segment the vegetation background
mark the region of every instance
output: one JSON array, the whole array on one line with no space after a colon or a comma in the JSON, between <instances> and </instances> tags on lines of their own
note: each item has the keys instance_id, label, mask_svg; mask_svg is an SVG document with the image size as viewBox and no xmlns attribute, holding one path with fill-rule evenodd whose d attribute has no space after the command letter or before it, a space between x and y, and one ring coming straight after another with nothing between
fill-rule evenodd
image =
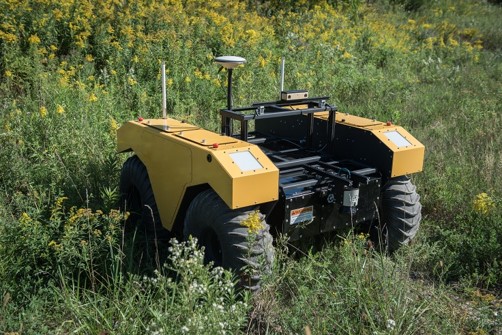
<instances>
[{"instance_id":1,"label":"vegetation background","mask_svg":"<svg viewBox=\"0 0 502 335\"><path fill-rule=\"evenodd\" d=\"M0 0L0 334L74 333L105 334L196 334L237 333L300 334L308 326L314 334L501 334L502 240L502 79L502 9L500 1L450 0L269 0L225 1L221 0L101 1L81 0ZM117 187L120 168L126 157L115 153L115 132L122 123L138 117L157 117L160 113L159 64L165 59L168 70L168 107L170 115L217 131L218 109L225 105L225 73L219 73L212 60L218 55L240 55L249 63L235 74L235 106L277 97L280 56L287 58L286 89L306 88L314 95L328 94L343 112L400 123L426 145L425 171L414 177L425 209L421 232L413 245L390 257L365 249L365 237L349 235L326 249L295 259L286 256L287 242L278 240L278 264L257 296L234 291L231 274L204 266L193 240L161 247L171 251L164 265L122 234L125 215L117 211Z\"/></svg>"}]
</instances>

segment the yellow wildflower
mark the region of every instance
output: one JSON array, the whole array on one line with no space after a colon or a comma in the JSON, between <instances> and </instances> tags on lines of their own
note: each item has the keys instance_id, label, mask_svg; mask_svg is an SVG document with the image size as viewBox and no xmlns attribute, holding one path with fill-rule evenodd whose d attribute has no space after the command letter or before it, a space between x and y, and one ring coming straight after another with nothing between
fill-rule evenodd
<instances>
[{"instance_id":1,"label":"yellow wildflower","mask_svg":"<svg viewBox=\"0 0 502 335\"><path fill-rule=\"evenodd\" d=\"M473 207L475 211L481 214L487 215L488 214L495 208L495 203L493 200L487 193L484 192L477 195L476 196L473 202Z\"/></svg>"},{"instance_id":2,"label":"yellow wildflower","mask_svg":"<svg viewBox=\"0 0 502 335\"><path fill-rule=\"evenodd\" d=\"M59 9L57 8L53 10L53 13L54 17L56 20L57 21L61 20L63 17L63 12Z\"/></svg>"},{"instance_id":3,"label":"yellow wildflower","mask_svg":"<svg viewBox=\"0 0 502 335\"><path fill-rule=\"evenodd\" d=\"M59 104L58 104L56 108L56 113L61 115L65 113L64 107Z\"/></svg>"},{"instance_id":4,"label":"yellow wildflower","mask_svg":"<svg viewBox=\"0 0 502 335\"><path fill-rule=\"evenodd\" d=\"M39 113L42 118L45 118L47 115L47 108L45 106L41 106L39 109Z\"/></svg>"},{"instance_id":5,"label":"yellow wildflower","mask_svg":"<svg viewBox=\"0 0 502 335\"><path fill-rule=\"evenodd\" d=\"M194 76L199 79L203 79L203 77L204 77L202 72L198 69L197 68L194 72Z\"/></svg>"},{"instance_id":6,"label":"yellow wildflower","mask_svg":"<svg viewBox=\"0 0 502 335\"><path fill-rule=\"evenodd\" d=\"M88 98L88 101L91 102L96 102L98 100L97 96L93 93L91 93Z\"/></svg>"},{"instance_id":7,"label":"yellow wildflower","mask_svg":"<svg viewBox=\"0 0 502 335\"><path fill-rule=\"evenodd\" d=\"M98 101L98 96L97 98L96 94L92 93L90 94L89 95L89 100L90 102L94 102Z\"/></svg>"},{"instance_id":8,"label":"yellow wildflower","mask_svg":"<svg viewBox=\"0 0 502 335\"><path fill-rule=\"evenodd\" d=\"M31 44L39 44L41 42L40 38L36 35L32 35L28 38L28 42Z\"/></svg>"},{"instance_id":9,"label":"yellow wildflower","mask_svg":"<svg viewBox=\"0 0 502 335\"><path fill-rule=\"evenodd\" d=\"M25 212L23 212L19 220L21 224L27 224L32 221L31 217Z\"/></svg>"},{"instance_id":10,"label":"yellow wildflower","mask_svg":"<svg viewBox=\"0 0 502 335\"><path fill-rule=\"evenodd\" d=\"M52 248L57 251L60 250L61 250L62 247L61 244L60 244L53 240L51 240L48 245L51 249Z\"/></svg>"},{"instance_id":11,"label":"yellow wildflower","mask_svg":"<svg viewBox=\"0 0 502 335\"><path fill-rule=\"evenodd\" d=\"M249 233L258 233L262 228L263 230L263 225L262 220L258 211L255 211L249 215L245 220L241 222L241 226L247 227Z\"/></svg>"},{"instance_id":12,"label":"yellow wildflower","mask_svg":"<svg viewBox=\"0 0 502 335\"><path fill-rule=\"evenodd\" d=\"M88 62L90 62L94 61L94 59L92 55L88 54L85 56L85 60Z\"/></svg>"},{"instance_id":13,"label":"yellow wildflower","mask_svg":"<svg viewBox=\"0 0 502 335\"><path fill-rule=\"evenodd\" d=\"M137 84L137 82L133 77L129 76L127 79L128 84L131 86L133 86Z\"/></svg>"},{"instance_id":14,"label":"yellow wildflower","mask_svg":"<svg viewBox=\"0 0 502 335\"><path fill-rule=\"evenodd\" d=\"M6 42L10 43L18 41L17 40L17 36L11 33L6 33L0 30L0 39L5 41Z\"/></svg>"},{"instance_id":15,"label":"yellow wildflower","mask_svg":"<svg viewBox=\"0 0 502 335\"><path fill-rule=\"evenodd\" d=\"M474 48L470 42L466 41L465 40L462 44L465 49L468 53L471 53L474 49Z\"/></svg>"},{"instance_id":16,"label":"yellow wildflower","mask_svg":"<svg viewBox=\"0 0 502 335\"><path fill-rule=\"evenodd\" d=\"M12 76L12 72L8 70L6 70L5 73L4 73L7 78L11 78Z\"/></svg>"},{"instance_id":17,"label":"yellow wildflower","mask_svg":"<svg viewBox=\"0 0 502 335\"><path fill-rule=\"evenodd\" d=\"M260 56L259 57L258 62L259 60L259 66L263 68L264 67L266 66L267 62L267 61L264 57Z\"/></svg>"},{"instance_id":18,"label":"yellow wildflower","mask_svg":"<svg viewBox=\"0 0 502 335\"><path fill-rule=\"evenodd\" d=\"M111 132L115 133L114 132L119 128L119 126L117 122L114 118L110 118L110 128Z\"/></svg>"}]
</instances>

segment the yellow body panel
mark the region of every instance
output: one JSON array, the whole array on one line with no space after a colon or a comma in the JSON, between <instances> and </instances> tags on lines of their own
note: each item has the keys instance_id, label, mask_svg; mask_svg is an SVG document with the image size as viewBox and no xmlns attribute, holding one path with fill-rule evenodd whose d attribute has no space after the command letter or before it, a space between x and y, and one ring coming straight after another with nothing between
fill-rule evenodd
<instances>
[{"instance_id":1,"label":"yellow body panel","mask_svg":"<svg viewBox=\"0 0 502 335\"><path fill-rule=\"evenodd\" d=\"M187 188L195 185L209 184L230 208L234 209L278 200L279 171L263 152L257 146L230 137L224 136L172 119L160 119L144 120L140 122L132 121L125 124L117 130L117 152L133 151L146 166L163 225L168 230L172 229L177 214ZM242 171L229 154L236 152L249 152L263 168L247 171Z\"/></svg>"},{"instance_id":2,"label":"yellow body panel","mask_svg":"<svg viewBox=\"0 0 502 335\"><path fill-rule=\"evenodd\" d=\"M378 129L370 130L374 135L393 152L393 159L392 164L391 177L395 177L419 172L423 170L423 166L425 151L425 147L416 139L402 127L389 125ZM398 146L391 140L385 136L385 132L397 132L410 144L406 146Z\"/></svg>"},{"instance_id":3,"label":"yellow body panel","mask_svg":"<svg viewBox=\"0 0 502 335\"><path fill-rule=\"evenodd\" d=\"M357 116L347 114L338 112L336 115L336 123L338 124L360 129L361 131L370 132L376 140L382 143L392 153L391 157L392 161L390 174L390 178L419 172L423 170L423 166L425 151L425 146L421 143L402 127L391 124ZM408 145L398 145L385 134L390 132L399 134L401 140ZM314 114L316 118L328 121L329 112L321 112ZM387 159L385 156L381 159Z\"/></svg>"}]
</instances>

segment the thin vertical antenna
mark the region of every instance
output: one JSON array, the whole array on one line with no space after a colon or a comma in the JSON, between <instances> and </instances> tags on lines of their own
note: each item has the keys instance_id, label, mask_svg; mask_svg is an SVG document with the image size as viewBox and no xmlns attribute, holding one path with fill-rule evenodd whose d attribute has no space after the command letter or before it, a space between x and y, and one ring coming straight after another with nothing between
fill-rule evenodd
<instances>
[{"instance_id":1,"label":"thin vertical antenna","mask_svg":"<svg viewBox=\"0 0 502 335\"><path fill-rule=\"evenodd\" d=\"M162 115L163 119L166 119L168 117L166 116L167 110L167 102L166 83L166 78L165 65L165 61L163 61L162 64L161 68L162 88Z\"/></svg>"},{"instance_id":2,"label":"thin vertical antenna","mask_svg":"<svg viewBox=\"0 0 502 335\"><path fill-rule=\"evenodd\" d=\"M284 90L284 79L285 73L284 75L285 67L285 57L282 57L281 66L281 73L280 71L281 76L280 91L283 92Z\"/></svg>"}]
</instances>

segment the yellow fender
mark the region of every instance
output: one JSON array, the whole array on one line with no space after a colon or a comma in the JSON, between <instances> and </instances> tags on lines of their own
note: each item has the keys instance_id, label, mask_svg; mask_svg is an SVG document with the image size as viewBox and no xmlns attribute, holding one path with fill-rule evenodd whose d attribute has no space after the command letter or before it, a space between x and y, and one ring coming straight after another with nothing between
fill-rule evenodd
<instances>
[{"instance_id":1,"label":"yellow fender","mask_svg":"<svg viewBox=\"0 0 502 335\"><path fill-rule=\"evenodd\" d=\"M171 118L164 119L149 119L127 122L117 130L117 152L133 151L146 166L163 226L168 230L172 229L186 191L189 187L207 184L219 195L229 208L236 209L278 200L279 170L257 146L228 136L223 136Z\"/></svg>"}]
</instances>

